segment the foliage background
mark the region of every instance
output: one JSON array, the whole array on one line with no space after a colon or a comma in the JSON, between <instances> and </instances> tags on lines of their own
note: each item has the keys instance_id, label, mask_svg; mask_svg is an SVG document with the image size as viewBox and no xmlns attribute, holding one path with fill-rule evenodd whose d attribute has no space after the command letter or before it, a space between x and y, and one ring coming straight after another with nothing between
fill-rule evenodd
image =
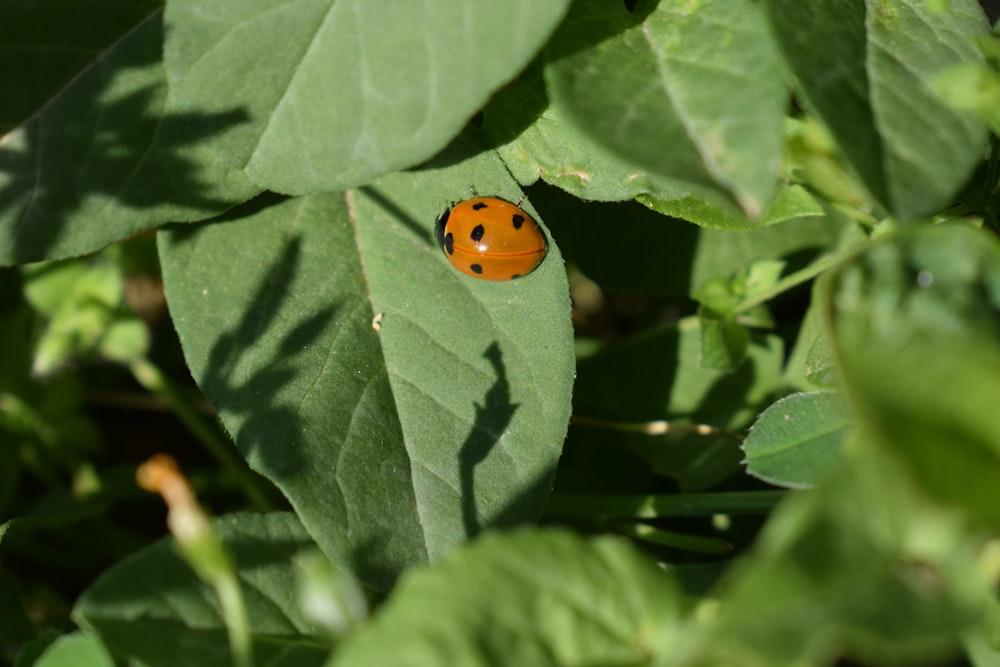
<instances>
[{"instance_id":1,"label":"foliage background","mask_svg":"<svg viewBox=\"0 0 1000 667\"><path fill-rule=\"evenodd\" d=\"M1000 253L996 207L1000 48L983 7L971 0L443 1L417 4L370 0L248 0L242 3L0 0L0 161L0 400L0 657L13 664L604 664L751 665L996 663L1000 439ZM537 271L513 283L484 283L454 272L432 241L436 215L472 190L518 202L547 230L550 252ZM161 450L180 460L184 474L157 460L142 478L168 502L171 538L163 538L162 504L135 484L136 466Z\"/></svg>"}]
</instances>

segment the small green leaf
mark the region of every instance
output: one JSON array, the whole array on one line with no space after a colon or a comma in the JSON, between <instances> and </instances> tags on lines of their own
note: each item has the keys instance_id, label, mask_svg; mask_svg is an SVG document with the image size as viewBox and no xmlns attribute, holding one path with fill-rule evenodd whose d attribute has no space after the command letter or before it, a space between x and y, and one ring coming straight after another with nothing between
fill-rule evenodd
<instances>
[{"instance_id":1,"label":"small green leaf","mask_svg":"<svg viewBox=\"0 0 1000 667\"><path fill-rule=\"evenodd\" d=\"M110 330L117 316L122 298L123 281L118 266L108 260L89 261L76 259L68 266L41 264L26 269L26 294L31 302L37 303L51 315L36 347L32 371L36 375L44 376L73 361L93 353ZM72 285L66 282L72 278Z\"/></svg>"},{"instance_id":2,"label":"small green leaf","mask_svg":"<svg viewBox=\"0 0 1000 667\"><path fill-rule=\"evenodd\" d=\"M837 362L827 336L821 334L816 336L806 355L805 364L805 378L816 387L832 389L838 385Z\"/></svg>"},{"instance_id":3,"label":"small green leaf","mask_svg":"<svg viewBox=\"0 0 1000 667\"><path fill-rule=\"evenodd\" d=\"M704 368L729 371L735 369L744 359L749 341L749 331L743 326L735 322L731 316L721 315L703 307L699 312L701 336L701 364Z\"/></svg>"},{"instance_id":4,"label":"small green leaf","mask_svg":"<svg viewBox=\"0 0 1000 667\"><path fill-rule=\"evenodd\" d=\"M97 634L114 652L151 666L231 664L225 627L221 618L218 599L178 555L172 539L163 539L116 564L81 596L74 609L73 618L86 629ZM246 606L258 664L289 665L322 665L327 652L312 634L312 628L289 595L306 554L315 553L315 546L292 513L277 513L265 515L237 514L217 519L213 526L235 559Z\"/></svg>"},{"instance_id":5,"label":"small green leaf","mask_svg":"<svg viewBox=\"0 0 1000 667\"><path fill-rule=\"evenodd\" d=\"M702 283L691 296L706 308L717 313L731 313L739 298L734 294L732 281L728 278L718 277Z\"/></svg>"},{"instance_id":6,"label":"small green leaf","mask_svg":"<svg viewBox=\"0 0 1000 667\"><path fill-rule=\"evenodd\" d=\"M150 337L148 328L144 322L136 316L129 315L116 317L106 330L99 343L98 350L101 356L112 361L127 362L145 355L148 350L150 342Z\"/></svg>"},{"instance_id":7,"label":"small green leaf","mask_svg":"<svg viewBox=\"0 0 1000 667\"><path fill-rule=\"evenodd\" d=\"M982 60L973 39L988 32L990 26L980 6L973 0L953 0L945 13L936 13L921 0L821 0L806 2L795 0L769 0L763 3L773 34L809 105L828 125L840 150L871 194L896 217L906 219L927 215L945 204L966 181L975 163L982 157L986 144L986 127L969 114L957 113L932 90L934 78L947 67Z\"/></svg>"},{"instance_id":8,"label":"small green leaf","mask_svg":"<svg viewBox=\"0 0 1000 667\"><path fill-rule=\"evenodd\" d=\"M806 488L814 485L839 464L843 444L853 424L853 416L846 402L840 394L835 392L795 393L774 403L762 413L751 429L743 445L748 473L770 483L789 488Z\"/></svg>"},{"instance_id":9,"label":"small green leaf","mask_svg":"<svg viewBox=\"0 0 1000 667\"><path fill-rule=\"evenodd\" d=\"M341 646L331 664L337 667L380 665L517 664L521 667L590 664L638 665L665 660L677 646L682 597L671 577L621 539L605 537L587 541L568 532L533 530L487 536L472 545L457 549L439 564L414 570L404 579L374 619Z\"/></svg>"},{"instance_id":10,"label":"small green leaf","mask_svg":"<svg viewBox=\"0 0 1000 667\"><path fill-rule=\"evenodd\" d=\"M761 259L753 262L740 273L736 278L739 294L744 297L753 296L761 292L771 289L778 281L787 264L785 261L777 259Z\"/></svg>"},{"instance_id":11,"label":"small green leaf","mask_svg":"<svg viewBox=\"0 0 1000 667\"><path fill-rule=\"evenodd\" d=\"M779 60L757 6L736 0L710 0L694 4L673 0L637 5L634 15L616 3L577 3L551 43L546 78L553 103L593 138L630 163L660 175L727 193L750 218L759 217L775 191L780 154L785 92Z\"/></svg>"}]
</instances>

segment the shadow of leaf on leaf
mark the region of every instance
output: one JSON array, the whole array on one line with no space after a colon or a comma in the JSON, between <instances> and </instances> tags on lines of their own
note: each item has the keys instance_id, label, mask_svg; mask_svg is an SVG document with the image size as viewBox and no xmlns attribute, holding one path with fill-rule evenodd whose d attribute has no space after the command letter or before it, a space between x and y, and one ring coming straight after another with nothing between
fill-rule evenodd
<instances>
[{"instance_id":1,"label":"shadow of leaf on leaf","mask_svg":"<svg viewBox=\"0 0 1000 667\"><path fill-rule=\"evenodd\" d=\"M510 387L499 344L494 341L487 349L483 356L489 360L496 374L496 379L484 396L483 404L475 403L475 420L469 433L459 450L463 519L467 536L472 537L482 530L477 511L475 477L476 467L486 459L509 425L519 405L511 402Z\"/></svg>"},{"instance_id":2,"label":"shadow of leaf on leaf","mask_svg":"<svg viewBox=\"0 0 1000 667\"><path fill-rule=\"evenodd\" d=\"M166 222L210 217L253 195L253 190L237 178L231 184L221 183L225 171L196 154L202 142L249 120L246 110L236 108L209 113L165 114L167 85L162 66L162 11L156 11L119 39L31 115L0 138L0 264L20 263L82 254Z\"/></svg>"}]
</instances>

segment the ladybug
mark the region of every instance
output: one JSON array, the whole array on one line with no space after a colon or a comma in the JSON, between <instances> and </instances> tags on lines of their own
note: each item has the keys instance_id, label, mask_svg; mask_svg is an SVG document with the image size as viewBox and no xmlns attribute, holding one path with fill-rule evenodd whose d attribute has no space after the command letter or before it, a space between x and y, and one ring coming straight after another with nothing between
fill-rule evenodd
<instances>
[{"instance_id":1,"label":"ladybug","mask_svg":"<svg viewBox=\"0 0 1000 667\"><path fill-rule=\"evenodd\" d=\"M438 217L435 229L436 240L453 266L459 271L476 278L493 281L512 280L528 274L541 263L547 252L546 237L535 220L517 205L495 197L476 197L451 205Z\"/></svg>"}]
</instances>

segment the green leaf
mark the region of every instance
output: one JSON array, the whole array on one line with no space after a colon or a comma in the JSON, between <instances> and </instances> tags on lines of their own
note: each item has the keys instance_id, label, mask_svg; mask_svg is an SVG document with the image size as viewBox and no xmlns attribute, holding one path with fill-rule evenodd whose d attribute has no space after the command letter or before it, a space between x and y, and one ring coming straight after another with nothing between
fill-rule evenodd
<instances>
[{"instance_id":1,"label":"green leaf","mask_svg":"<svg viewBox=\"0 0 1000 667\"><path fill-rule=\"evenodd\" d=\"M527 185L539 179L589 202L623 201L636 198L655 211L713 229L747 230L793 218L820 215L824 212L814 198L800 186L782 184L758 221L750 221L731 200L717 191L657 175L597 143L561 107L549 105L539 67L531 67L513 84L498 91L484 111L483 129L498 145L497 151L520 184ZM585 215L594 215L588 207L580 207Z\"/></svg>"},{"instance_id":2,"label":"green leaf","mask_svg":"<svg viewBox=\"0 0 1000 667\"><path fill-rule=\"evenodd\" d=\"M433 240L432 226L443 205L467 193L470 184L517 202L517 190L494 155L486 153L467 161L394 175L360 191L283 200L269 195L230 213L223 221L193 229L177 229L162 237L161 257L168 299L190 369L251 465L275 482L292 502L307 529L334 561L352 563L367 584L385 590L405 566L435 557L486 526L533 519L545 501L568 421L574 361L566 279L558 249L551 243L546 260L531 274L516 281L488 283L454 271Z\"/></svg>"},{"instance_id":3,"label":"green leaf","mask_svg":"<svg viewBox=\"0 0 1000 667\"><path fill-rule=\"evenodd\" d=\"M677 326L657 329L607 347L580 362L574 395L575 415L622 423L644 422L665 419L678 424L704 424L731 432L745 428L778 387L783 354L781 338L752 332L743 363L732 372L706 368L700 363L701 329L697 317L683 319ZM705 489L739 470L740 456L736 441L730 437L714 439L699 435L657 437L633 433L617 433L601 429L599 445L587 464L593 466L593 460L609 451L607 444L613 433L661 474L676 478L685 490ZM573 429L571 444L578 444L589 430ZM605 476L603 464L597 470L597 477ZM631 486L636 483L634 473L630 479Z\"/></svg>"},{"instance_id":4,"label":"green leaf","mask_svg":"<svg viewBox=\"0 0 1000 667\"><path fill-rule=\"evenodd\" d=\"M993 235L957 223L913 229L881 243L844 268L833 280L829 300L834 349L841 362L847 393L856 403L857 411L881 438L882 443L903 459L927 490L939 498L953 503L993 526L1000 526L1000 506L996 502L996 489L1000 487L1000 425L993 414L1000 403L1000 246Z\"/></svg>"},{"instance_id":5,"label":"green leaf","mask_svg":"<svg viewBox=\"0 0 1000 667\"><path fill-rule=\"evenodd\" d=\"M168 110L172 113L199 114L217 110L221 101L247 113L249 121L205 142L206 157L246 171L262 186L288 194L327 191L363 184L380 175L430 158L454 137L496 89L513 78L543 44L565 12L569 0L484 2L438 0L428 3L398 3L387 0L314 0L290 4L279 0L205 4L197 0L177 0L167 5L165 61L171 88Z\"/></svg>"},{"instance_id":6,"label":"green leaf","mask_svg":"<svg viewBox=\"0 0 1000 667\"><path fill-rule=\"evenodd\" d=\"M183 664L192 666L231 664L228 641L217 598L178 555L173 539L164 539L118 562L82 595L74 608L73 619L88 631L96 633L117 654L127 656L151 667ZM258 664L287 665L321 665L327 654L289 593L295 587L294 577L309 554L315 552L315 546L292 513L277 513L265 515L237 514L215 520L214 527L235 559L246 606Z\"/></svg>"},{"instance_id":7,"label":"green leaf","mask_svg":"<svg viewBox=\"0 0 1000 667\"><path fill-rule=\"evenodd\" d=\"M894 216L906 219L930 214L947 202L966 181L975 163L982 158L986 145L986 127L969 114L956 112L933 92L933 80L943 69L964 62L982 61L973 38L987 33L990 27L980 6L973 0L953 0L944 13L936 13L922 0L819 0L813 3L796 0L768 0L763 4L775 37L810 106L830 128L843 155L860 176L865 186Z\"/></svg>"},{"instance_id":8,"label":"green leaf","mask_svg":"<svg viewBox=\"0 0 1000 667\"><path fill-rule=\"evenodd\" d=\"M971 63L967 62L952 66L941 72L932 82L932 87L942 100L955 109L975 112L986 123L996 135L1000 130L1000 73L983 63Z\"/></svg>"},{"instance_id":9,"label":"green leaf","mask_svg":"<svg viewBox=\"0 0 1000 667\"><path fill-rule=\"evenodd\" d=\"M820 333L815 338L807 353L805 363L805 378L813 385L820 388L834 388L838 385L837 364L828 337Z\"/></svg>"},{"instance_id":10,"label":"green leaf","mask_svg":"<svg viewBox=\"0 0 1000 667\"><path fill-rule=\"evenodd\" d=\"M780 159L785 92L779 60L756 5L736 0L710 0L692 5L678 0L639 4L632 15L617 3L578 3L552 41L546 77L553 104L593 138L634 165L660 175L728 193L749 217L759 217L775 190Z\"/></svg>"},{"instance_id":11,"label":"green leaf","mask_svg":"<svg viewBox=\"0 0 1000 667\"><path fill-rule=\"evenodd\" d=\"M700 361L703 368L730 371L736 368L743 360L749 341L749 331L730 317L716 313L707 308L701 308L699 312L701 339Z\"/></svg>"},{"instance_id":12,"label":"green leaf","mask_svg":"<svg viewBox=\"0 0 1000 667\"><path fill-rule=\"evenodd\" d=\"M101 55L104 50L162 4L160 0L136 0L129 3L115 0L92 0L87 3L85 12L78 11L80 6L76 0L33 0L29 2L9 0L0 5L0 90L9 91L0 110L0 136L24 120Z\"/></svg>"},{"instance_id":13,"label":"green leaf","mask_svg":"<svg viewBox=\"0 0 1000 667\"><path fill-rule=\"evenodd\" d=\"M857 658L861 664L949 664L956 651L958 633L973 628L982 616L984 604L993 597L993 584L983 573L981 557L988 537L970 528L962 516L934 504L913 485L894 460L881 456L872 440L861 433L849 450L853 458L810 492L793 492L772 516L737 576L728 579L716 596L720 603L717 623L703 641L718 659L705 664L732 664L726 657L743 656L742 665L830 665L840 657Z\"/></svg>"},{"instance_id":14,"label":"green leaf","mask_svg":"<svg viewBox=\"0 0 1000 667\"><path fill-rule=\"evenodd\" d=\"M32 638L35 634L35 630L28 616L28 611L25 607L19 594L12 574L5 572L0 572L0 646L24 642Z\"/></svg>"},{"instance_id":15,"label":"green leaf","mask_svg":"<svg viewBox=\"0 0 1000 667\"><path fill-rule=\"evenodd\" d=\"M121 362L127 362L143 356L147 353L150 343L150 334L145 322L132 314L115 318L109 325L100 341L98 352L106 359Z\"/></svg>"},{"instance_id":16,"label":"green leaf","mask_svg":"<svg viewBox=\"0 0 1000 667\"><path fill-rule=\"evenodd\" d=\"M36 264L26 270L25 293L29 301L49 311L50 318L37 344L32 372L41 376L49 375L62 366L93 353L109 331L121 303L123 284L119 268L111 262L77 260L64 264Z\"/></svg>"},{"instance_id":17,"label":"green leaf","mask_svg":"<svg viewBox=\"0 0 1000 667\"><path fill-rule=\"evenodd\" d=\"M754 424L743 444L747 472L770 483L789 488L807 488L813 486L839 464L843 444L853 424L853 416L844 398L837 392L795 393L774 403L763 412Z\"/></svg>"},{"instance_id":18,"label":"green leaf","mask_svg":"<svg viewBox=\"0 0 1000 667\"><path fill-rule=\"evenodd\" d=\"M33 664L36 667L114 667L115 662L98 639L82 633L77 632L62 637L53 642Z\"/></svg>"},{"instance_id":19,"label":"green leaf","mask_svg":"<svg viewBox=\"0 0 1000 667\"><path fill-rule=\"evenodd\" d=\"M705 368L699 363L701 333L698 318L691 317L680 321L677 326L657 328L608 347L579 363L574 399L578 414L627 422L680 418L731 430L745 427L757 413L757 409L777 387L783 353L781 338L752 332L745 362L733 374Z\"/></svg>"},{"instance_id":20,"label":"green leaf","mask_svg":"<svg viewBox=\"0 0 1000 667\"><path fill-rule=\"evenodd\" d=\"M605 537L587 541L568 532L535 530L488 536L454 552L437 565L416 570L403 579L389 601L368 625L342 645L331 664L340 667L371 665L516 664L522 667L591 664L638 665L665 659L678 644L678 623L682 606L681 594L671 577L621 539Z\"/></svg>"},{"instance_id":21,"label":"green leaf","mask_svg":"<svg viewBox=\"0 0 1000 667\"><path fill-rule=\"evenodd\" d=\"M733 205L720 196L702 192L695 188L674 186L672 191L664 192L665 188L637 197L638 201L662 214L680 218L709 229L727 231L743 231L761 228L780 222L801 218L809 218L823 215L823 207L803 186L792 184L779 185L776 192L756 221L751 221Z\"/></svg>"},{"instance_id":22,"label":"green leaf","mask_svg":"<svg viewBox=\"0 0 1000 667\"><path fill-rule=\"evenodd\" d=\"M754 263L780 260L786 263L786 273L801 269L820 255L833 249L843 239L852 235L854 231L854 224L837 216L818 216L790 220L774 225L739 233L717 230L702 230L693 256L691 270L691 294L697 294L705 283L716 278L728 278Z\"/></svg>"},{"instance_id":23,"label":"green leaf","mask_svg":"<svg viewBox=\"0 0 1000 667\"><path fill-rule=\"evenodd\" d=\"M240 123L244 113L234 106L221 109L219 104L202 114L163 113L166 84L161 64L162 42L161 12L152 3L144 2L141 16L133 9L122 10L114 25L122 32L92 57L76 61L79 70L51 99L32 98L38 106L0 138L0 265L76 256L97 250L108 244L169 221L198 219L213 215L257 192L243 174L202 161L199 144L224 128ZM101 16L91 16L87 8L85 26ZM0 6L0 25L4 19Z\"/></svg>"}]
</instances>

